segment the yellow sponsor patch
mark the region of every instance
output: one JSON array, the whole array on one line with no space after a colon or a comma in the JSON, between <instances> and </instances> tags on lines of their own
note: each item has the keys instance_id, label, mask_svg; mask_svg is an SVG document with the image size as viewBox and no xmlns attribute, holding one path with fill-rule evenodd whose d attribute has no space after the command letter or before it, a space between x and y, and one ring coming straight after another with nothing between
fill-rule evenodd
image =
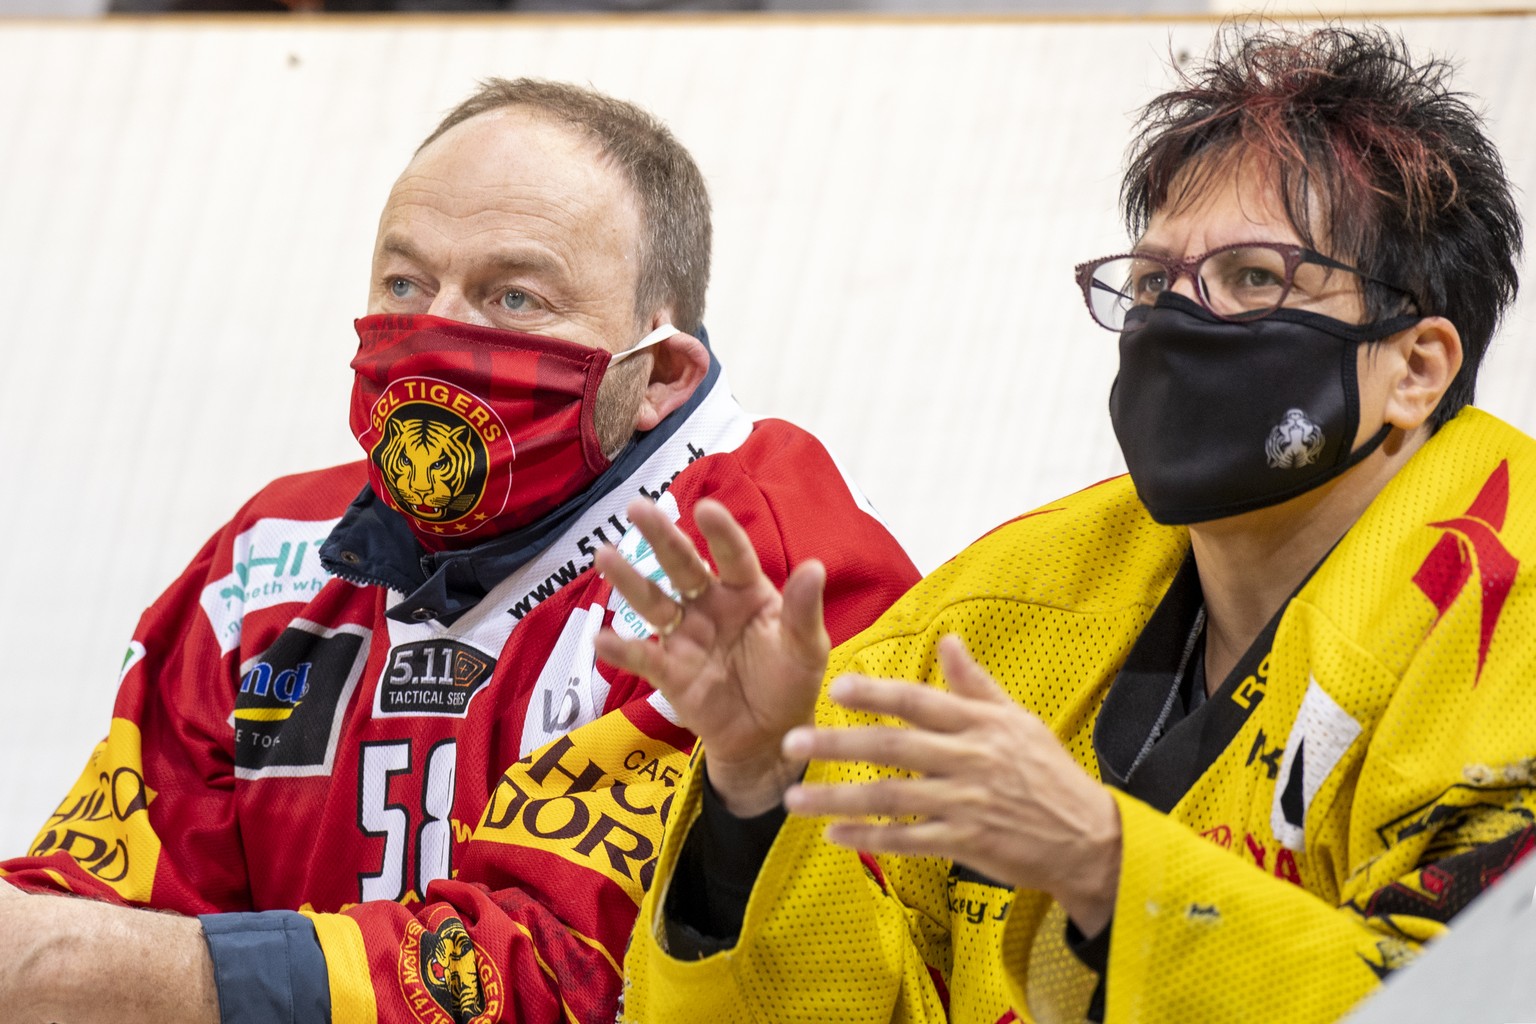
<instances>
[{"instance_id":1,"label":"yellow sponsor patch","mask_svg":"<svg viewBox=\"0 0 1536 1024\"><path fill-rule=\"evenodd\" d=\"M149 822L148 807L157 794L146 785L142 774L141 737L137 725L125 719L113 718L107 739L97 746L80 778L31 844L29 856L63 853L130 902L148 902L162 845Z\"/></svg>"},{"instance_id":2,"label":"yellow sponsor patch","mask_svg":"<svg viewBox=\"0 0 1536 1024\"><path fill-rule=\"evenodd\" d=\"M686 754L630 729L625 746L577 743L592 725L551 742L505 772L493 792L473 838L477 841L499 842L544 850L605 876L638 899L650 882L664 825L686 762Z\"/></svg>"}]
</instances>

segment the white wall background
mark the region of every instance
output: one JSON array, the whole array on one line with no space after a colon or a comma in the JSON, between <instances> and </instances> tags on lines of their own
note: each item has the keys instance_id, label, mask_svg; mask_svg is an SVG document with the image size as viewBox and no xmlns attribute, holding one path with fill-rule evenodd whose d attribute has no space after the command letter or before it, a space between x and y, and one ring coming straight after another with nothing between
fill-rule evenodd
<instances>
[{"instance_id":1,"label":"white wall background","mask_svg":"<svg viewBox=\"0 0 1536 1024\"><path fill-rule=\"evenodd\" d=\"M1265 0L1260 5L1251 0L761 0L763 10L800 12L863 11L905 14L1057 14L1080 15L1088 13L1133 14L1203 13L1252 10L1256 5L1269 13L1294 12L1304 16L1315 14L1321 5L1314 0ZM1332 0L1325 7L1330 12L1344 15L1417 12L1475 13L1528 10L1531 0ZM111 0L0 0L0 16L59 17L94 17L107 13ZM567 0L540 0L545 9L557 9ZM592 7L588 0L569 0L569 8ZM534 6L525 2L508 9Z\"/></svg>"},{"instance_id":2,"label":"white wall background","mask_svg":"<svg viewBox=\"0 0 1536 1024\"><path fill-rule=\"evenodd\" d=\"M1071 280L1071 265L1124 244L1112 205L1131 111L1163 84L1168 53L1203 49L1213 26L1205 21L885 21L718 18L696 20L115 21L0 25L0 275L7 299L0 331L1 536L7 546L0 582L0 853L18 853L67 788L107 724L117 665L138 613L245 497L271 476L355 458L346 420L353 317L362 313L374 221L390 184L418 140L479 76L533 74L584 81L658 111L694 151L713 186L718 240L708 326L748 408L787 416L821 433L928 569L1000 520L1121 469L1104 406L1114 367L1114 337L1089 323ZM1417 18L1397 23L1416 42L1462 59L1464 87L1485 98L1494 131L1525 197L1536 193L1536 153L1528 113L1536 88L1536 16ZM1483 405L1536 431L1536 307L1528 297L1508 323L1484 376Z\"/></svg>"}]
</instances>

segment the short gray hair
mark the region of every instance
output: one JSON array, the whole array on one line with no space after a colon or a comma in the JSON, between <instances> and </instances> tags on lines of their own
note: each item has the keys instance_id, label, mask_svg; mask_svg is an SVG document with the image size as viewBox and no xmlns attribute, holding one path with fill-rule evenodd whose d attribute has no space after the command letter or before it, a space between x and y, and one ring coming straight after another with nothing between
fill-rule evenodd
<instances>
[{"instance_id":1,"label":"short gray hair","mask_svg":"<svg viewBox=\"0 0 1536 1024\"><path fill-rule=\"evenodd\" d=\"M531 108L594 139L602 153L620 169L639 198L642 232L636 311L639 317L664 305L670 306L674 325L695 334L701 325L710 270L712 235L709 195L702 174L690 154L657 118L634 104L573 84L528 78L489 78L481 81L478 90L448 113L417 149L418 153L454 126L483 113L511 107Z\"/></svg>"}]
</instances>

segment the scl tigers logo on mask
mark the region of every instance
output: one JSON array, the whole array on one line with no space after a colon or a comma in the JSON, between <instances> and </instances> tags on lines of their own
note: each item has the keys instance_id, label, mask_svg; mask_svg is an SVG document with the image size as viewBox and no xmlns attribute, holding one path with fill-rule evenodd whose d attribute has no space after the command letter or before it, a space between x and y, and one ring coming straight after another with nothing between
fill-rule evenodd
<instances>
[{"instance_id":1,"label":"scl tigers logo on mask","mask_svg":"<svg viewBox=\"0 0 1536 1024\"><path fill-rule=\"evenodd\" d=\"M499 443L510 448L504 428L492 410L468 392L444 382L418 377L395 381L379 398L369 419L379 438L370 451L392 505L433 531L444 534L468 533L500 510L483 508L491 446Z\"/></svg>"},{"instance_id":2,"label":"scl tigers logo on mask","mask_svg":"<svg viewBox=\"0 0 1536 1024\"><path fill-rule=\"evenodd\" d=\"M443 907L429 912L427 924L433 925L433 931L414 921L408 923L400 954L401 989L407 1004L421 1024L468 1024L499 1020L503 1006L503 994L500 976L492 962L480 954L462 921Z\"/></svg>"}]
</instances>

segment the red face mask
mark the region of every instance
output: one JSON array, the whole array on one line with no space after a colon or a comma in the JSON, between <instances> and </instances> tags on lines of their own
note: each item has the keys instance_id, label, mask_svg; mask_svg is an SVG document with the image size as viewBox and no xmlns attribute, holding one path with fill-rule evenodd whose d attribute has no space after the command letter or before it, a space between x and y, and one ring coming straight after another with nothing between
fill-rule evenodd
<instances>
[{"instance_id":1,"label":"red face mask","mask_svg":"<svg viewBox=\"0 0 1536 1024\"><path fill-rule=\"evenodd\" d=\"M368 478L376 495L405 516L416 534L431 551L474 543L534 522L586 488L611 463L601 450L593 421L598 386L608 367L679 332L664 324L631 349L612 357L608 351L546 337L471 325L427 315L371 315L355 321L361 344L351 366L356 372L350 412L350 428L369 457Z\"/></svg>"}]
</instances>

